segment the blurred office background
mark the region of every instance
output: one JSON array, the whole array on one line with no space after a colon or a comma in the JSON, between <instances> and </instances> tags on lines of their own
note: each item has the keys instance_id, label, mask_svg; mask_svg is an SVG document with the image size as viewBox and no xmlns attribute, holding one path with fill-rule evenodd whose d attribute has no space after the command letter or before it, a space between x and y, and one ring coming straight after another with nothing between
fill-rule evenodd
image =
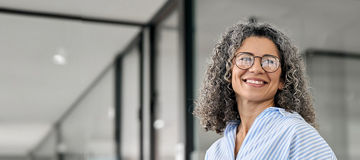
<instances>
[{"instance_id":1,"label":"blurred office background","mask_svg":"<svg viewBox=\"0 0 360 160\"><path fill-rule=\"evenodd\" d=\"M57 1L35 0L0 0L0 160L113 160L117 159L134 160L199 160L203 159L207 148L221 136L211 132L205 132L199 125L199 121L192 116L193 102L199 92L199 88L214 45L226 28L241 20L255 19L260 22L269 22L280 28L294 41L305 60L321 134L331 146L339 159L350 160L360 159L360 108L360 16L360 0L226 0L222 1L214 0L113 0L107 1L95 0Z\"/></svg>"}]
</instances>

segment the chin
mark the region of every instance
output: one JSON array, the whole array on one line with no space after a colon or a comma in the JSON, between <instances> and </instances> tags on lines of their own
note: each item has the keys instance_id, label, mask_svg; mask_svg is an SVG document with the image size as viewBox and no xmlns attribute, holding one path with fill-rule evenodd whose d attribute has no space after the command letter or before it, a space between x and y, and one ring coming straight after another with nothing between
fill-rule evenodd
<instances>
[{"instance_id":1,"label":"chin","mask_svg":"<svg viewBox=\"0 0 360 160\"><path fill-rule=\"evenodd\" d=\"M239 97L243 97L243 99L245 99L249 101L256 102L261 102L269 100L268 96L266 96L260 93L261 94L247 94Z\"/></svg>"}]
</instances>

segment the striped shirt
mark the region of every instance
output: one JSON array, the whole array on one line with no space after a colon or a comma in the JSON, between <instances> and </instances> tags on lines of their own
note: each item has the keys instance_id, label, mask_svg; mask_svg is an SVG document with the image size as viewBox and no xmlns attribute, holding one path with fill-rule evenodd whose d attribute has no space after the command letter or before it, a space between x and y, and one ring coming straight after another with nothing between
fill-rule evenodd
<instances>
[{"instance_id":1,"label":"striped shirt","mask_svg":"<svg viewBox=\"0 0 360 160\"><path fill-rule=\"evenodd\" d=\"M316 129L310 125L296 112L292 113L288 112L281 108L275 107L269 107L257 116L246 136L235 158L234 154L235 146L236 131L240 121L233 121L229 122L224 132L224 136L212 144L210 148L206 151L205 160L247 160L258 159L263 160L302 159L308 160L313 159L327 159L336 160L336 156L325 140L320 136Z\"/></svg>"}]
</instances>

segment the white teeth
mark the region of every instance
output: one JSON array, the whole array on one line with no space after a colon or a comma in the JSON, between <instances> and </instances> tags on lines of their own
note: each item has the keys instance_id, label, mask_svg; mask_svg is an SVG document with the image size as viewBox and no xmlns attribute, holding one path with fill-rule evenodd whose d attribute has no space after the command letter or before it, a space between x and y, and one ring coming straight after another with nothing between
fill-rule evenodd
<instances>
[{"instance_id":1,"label":"white teeth","mask_svg":"<svg viewBox=\"0 0 360 160\"><path fill-rule=\"evenodd\" d=\"M264 82L262 81L248 80L246 80L246 82L256 84L264 84Z\"/></svg>"}]
</instances>

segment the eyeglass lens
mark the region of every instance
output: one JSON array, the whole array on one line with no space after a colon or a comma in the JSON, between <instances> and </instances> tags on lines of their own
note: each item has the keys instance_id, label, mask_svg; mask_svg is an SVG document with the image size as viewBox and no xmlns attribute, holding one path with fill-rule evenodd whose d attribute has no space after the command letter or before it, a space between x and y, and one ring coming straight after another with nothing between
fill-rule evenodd
<instances>
[{"instance_id":1,"label":"eyeglass lens","mask_svg":"<svg viewBox=\"0 0 360 160\"><path fill-rule=\"evenodd\" d=\"M267 72L275 72L279 66L279 61L275 56L267 55L266 55L261 58L261 65L263 69ZM254 64L255 58L256 57L252 55L247 53L240 53L236 58L236 65L241 69L247 69L251 67Z\"/></svg>"}]
</instances>

